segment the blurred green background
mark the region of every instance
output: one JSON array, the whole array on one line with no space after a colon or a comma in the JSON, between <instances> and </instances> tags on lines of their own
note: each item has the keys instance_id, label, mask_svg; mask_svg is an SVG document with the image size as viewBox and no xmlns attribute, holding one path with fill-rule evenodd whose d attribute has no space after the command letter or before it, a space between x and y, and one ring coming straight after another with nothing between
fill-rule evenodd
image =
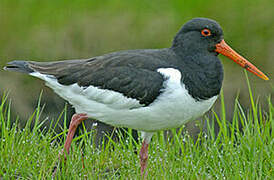
<instances>
[{"instance_id":1,"label":"blurred green background","mask_svg":"<svg viewBox=\"0 0 274 180\"><path fill-rule=\"evenodd\" d=\"M159 0L155 1L149 0L79 0L75 1L53 0L0 0L0 67L4 66L6 62L16 59L43 61L86 58L114 51L129 49L158 48L169 47L174 36L184 23L194 17L206 17L214 19L220 23L224 30L226 42L241 54L246 57L270 77L271 81L263 81L249 72L250 81L256 96L260 96L262 101L266 101L267 96L273 95L274 45L274 0L268 0L195 0ZM42 81L21 74L4 72L0 70L0 93L10 91L9 97L12 101L13 111L23 119L28 118L35 108L41 89L45 89L42 102L47 103L45 113L50 115L54 112L59 114L65 103L50 90L44 87ZM239 92L240 102L246 107L249 103L246 83L243 69L228 59L220 56L224 65L225 76L223 88L228 111L232 111L235 98ZM219 107L217 101L216 110Z\"/></svg>"}]
</instances>

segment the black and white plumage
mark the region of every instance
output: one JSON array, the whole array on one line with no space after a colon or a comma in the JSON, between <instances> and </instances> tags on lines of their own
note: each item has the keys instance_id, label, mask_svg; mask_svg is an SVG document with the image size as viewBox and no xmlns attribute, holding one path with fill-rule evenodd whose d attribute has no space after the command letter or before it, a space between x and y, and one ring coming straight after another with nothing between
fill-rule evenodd
<instances>
[{"instance_id":1,"label":"black and white plumage","mask_svg":"<svg viewBox=\"0 0 274 180\"><path fill-rule=\"evenodd\" d=\"M132 128L144 131L155 131L177 127L190 120L198 117L207 111L213 103L209 99L216 100L215 96L220 92L221 85L209 93L207 91L195 94L195 90L204 88L208 85L208 81L202 80L203 77L206 77L206 73L201 73L201 77L198 77L196 81L201 79L200 83L203 82L199 87L195 87L195 84L184 85L181 81L191 81L194 77L190 75L195 73L191 67L183 78L180 69L180 64L172 63L172 61L176 62L176 54L170 49L164 49L162 50L146 50L124 51L101 56L86 60L80 60L64 61L49 63L45 63L13 61L8 68L16 70L16 64L21 64L29 74L44 80L48 86L52 88L56 93L69 102L75 107L77 113L87 113L89 116L111 125ZM218 77L217 82L222 82L222 67L217 59L217 67L213 81ZM195 109L194 117L182 114L183 109L188 113ZM196 108L196 103L202 105L204 102L206 106L200 109ZM193 90L193 94L188 94L188 89ZM175 112L179 112L177 118L174 117ZM152 60L158 56L159 60L155 61ZM121 61L124 58L128 63ZM202 69L204 67L196 66Z\"/></svg>"},{"instance_id":2,"label":"black and white plumage","mask_svg":"<svg viewBox=\"0 0 274 180\"><path fill-rule=\"evenodd\" d=\"M153 132L165 129L175 128L202 115L209 110L217 98L222 85L223 75L223 69L220 61L217 56L220 53L224 54L248 70L262 78L267 80L267 77L250 63L240 56L226 45L223 39L223 33L219 24L212 20L204 18L195 18L185 24L175 37L171 48L159 49L133 50L116 52L88 59L51 62L15 61L10 62L5 68L6 70L27 73L41 79L60 96L70 102L75 107L77 114L85 114L90 117L111 125L136 129L143 132L144 142L140 155L141 161L145 159L148 144L152 136ZM146 164L141 163L141 167L145 168Z\"/></svg>"}]
</instances>

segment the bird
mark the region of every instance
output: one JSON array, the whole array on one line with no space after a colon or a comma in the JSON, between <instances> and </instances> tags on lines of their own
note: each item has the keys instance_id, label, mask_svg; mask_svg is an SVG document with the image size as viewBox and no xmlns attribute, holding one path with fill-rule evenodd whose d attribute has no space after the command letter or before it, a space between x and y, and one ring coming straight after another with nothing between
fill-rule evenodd
<instances>
[{"instance_id":1,"label":"bird","mask_svg":"<svg viewBox=\"0 0 274 180\"><path fill-rule=\"evenodd\" d=\"M211 108L220 93L223 80L223 67L218 55L222 54L235 62L245 69L265 80L270 79L246 59L233 50L224 40L223 30L219 24L214 20L206 18L193 18L185 23L174 37L171 47L159 49L146 49L126 50L114 52L103 55L85 59L67 60L51 62L40 62L19 60L15 60L7 63L3 70L25 73L41 79L45 81L47 86L54 90L59 96L66 100L75 108L76 112L71 119L69 129L63 150L64 156L68 154L75 131L78 125L83 121L89 118L92 118L116 127L123 127L135 129L141 132L143 142L139 153L141 176L147 175L148 151L149 144L154 133L158 131L179 127L188 122L196 119L201 116Z\"/></svg>"}]
</instances>

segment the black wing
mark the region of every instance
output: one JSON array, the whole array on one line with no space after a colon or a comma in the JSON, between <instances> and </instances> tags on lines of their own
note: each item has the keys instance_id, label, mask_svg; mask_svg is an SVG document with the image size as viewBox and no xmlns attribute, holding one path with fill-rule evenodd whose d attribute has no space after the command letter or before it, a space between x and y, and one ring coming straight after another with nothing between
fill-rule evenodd
<instances>
[{"instance_id":1,"label":"black wing","mask_svg":"<svg viewBox=\"0 0 274 180\"><path fill-rule=\"evenodd\" d=\"M163 67L163 62L156 58L150 55L135 54L133 50L133 53L119 53L121 54L114 53L107 55L84 60L73 60L50 62L16 61L11 62L6 66L6 70L18 71L30 73L36 71L41 73L55 76L57 78L58 82L64 85L68 85L76 83L83 87L94 86L103 89L113 90L121 93L127 97L139 100L141 104L148 105L154 101L160 93L162 88L164 79L162 75L156 71L158 67Z\"/></svg>"},{"instance_id":2,"label":"black wing","mask_svg":"<svg viewBox=\"0 0 274 180\"><path fill-rule=\"evenodd\" d=\"M163 78L160 74L155 71L144 69L137 69L130 67L122 66L124 67L112 67L99 70L94 72L81 75L77 82L81 86L87 87L91 85L98 87L102 89L107 89L116 91L121 93L127 97L133 98L139 100L141 104L148 105L154 101L160 93L162 86L163 82Z\"/></svg>"}]
</instances>

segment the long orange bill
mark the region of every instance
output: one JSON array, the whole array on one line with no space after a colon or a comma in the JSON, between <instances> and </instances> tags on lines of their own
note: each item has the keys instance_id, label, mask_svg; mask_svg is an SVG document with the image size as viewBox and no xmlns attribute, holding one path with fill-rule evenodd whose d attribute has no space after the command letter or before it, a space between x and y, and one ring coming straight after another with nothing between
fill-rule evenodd
<instances>
[{"instance_id":1,"label":"long orange bill","mask_svg":"<svg viewBox=\"0 0 274 180\"><path fill-rule=\"evenodd\" d=\"M265 80L269 80L269 78L252 64L243 57L236 52L228 45L226 43L223 39L221 42L216 45L216 49L215 51L225 56L226 56L238 64L242 67L246 69L252 73Z\"/></svg>"}]
</instances>

